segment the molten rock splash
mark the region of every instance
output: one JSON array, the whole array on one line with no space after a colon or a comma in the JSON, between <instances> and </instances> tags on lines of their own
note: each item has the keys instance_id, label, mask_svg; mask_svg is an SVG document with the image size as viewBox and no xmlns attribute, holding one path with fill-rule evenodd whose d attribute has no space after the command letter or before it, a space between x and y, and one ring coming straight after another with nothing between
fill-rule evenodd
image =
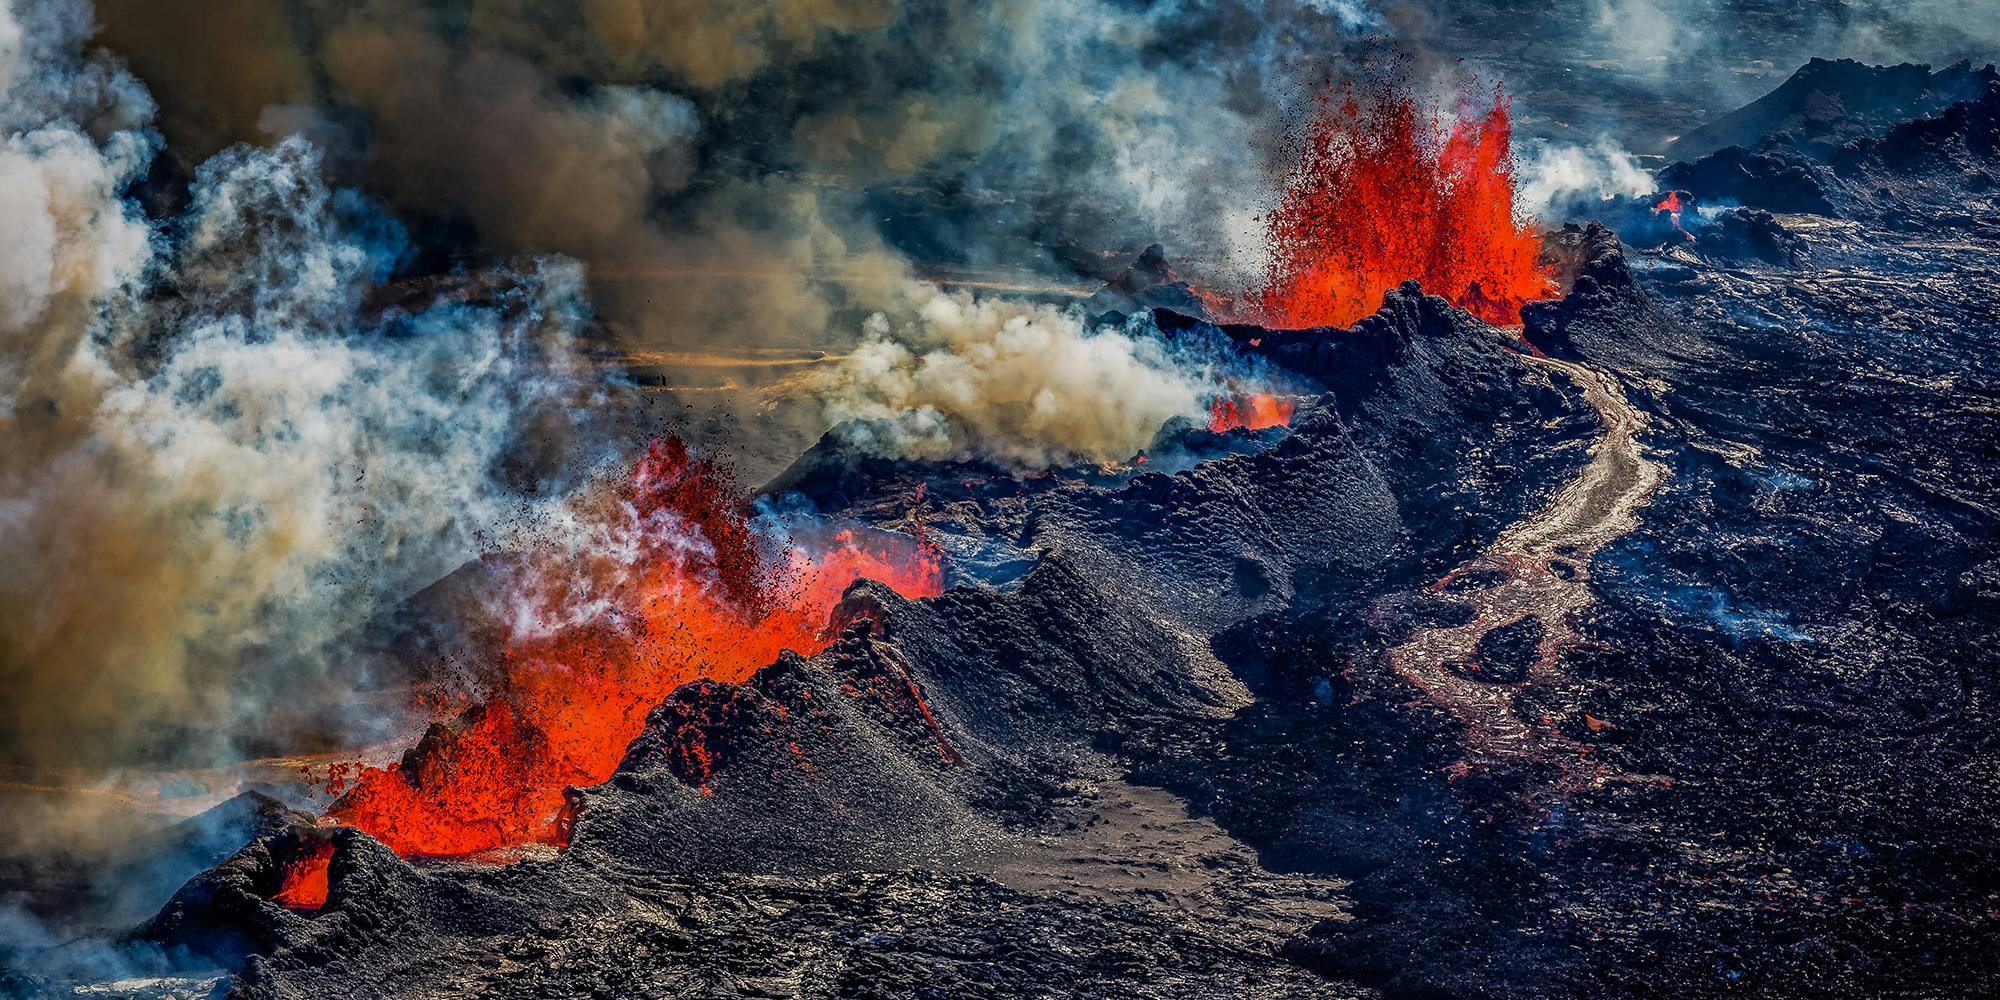
<instances>
[{"instance_id":1,"label":"molten rock splash","mask_svg":"<svg viewBox=\"0 0 2000 1000\"><path fill-rule=\"evenodd\" d=\"M1272 427L1289 425L1295 409L1295 403L1278 397L1266 395L1251 395L1240 399L1220 398L1211 403L1209 430L1215 434L1240 429L1254 431Z\"/></svg>"},{"instance_id":2,"label":"molten rock splash","mask_svg":"<svg viewBox=\"0 0 2000 1000\"><path fill-rule=\"evenodd\" d=\"M1496 87L1489 104L1466 100L1448 126L1433 102L1390 90L1365 100L1349 92L1320 94L1278 208L1268 217L1266 286L1235 303L1210 299L1217 311L1271 327L1347 326L1378 309L1384 293L1410 278L1488 323L1517 325L1522 304L1554 294L1553 283L1536 262L1541 246L1535 229L1515 217L1515 179L1508 98Z\"/></svg>"},{"instance_id":3,"label":"molten rock splash","mask_svg":"<svg viewBox=\"0 0 2000 1000\"><path fill-rule=\"evenodd\" d=\"M404 856L464 856L508 845L567 842L565 788L608 781L651 709L685 682L704 678L740 683L787 648L809 655L826 647L828 616L847 586L864 576L886 583L907 597L939 594L943 575L935 551L918 538L845 532L776 541L720 469L672 439L657 443L624 483L582 511L570 548L536 554L513 580L514 619L498 677L485 699L448 724L436 725L402 763L366 771L332 809L332 819L364 830Z\"/></svg>"}]
</instances>

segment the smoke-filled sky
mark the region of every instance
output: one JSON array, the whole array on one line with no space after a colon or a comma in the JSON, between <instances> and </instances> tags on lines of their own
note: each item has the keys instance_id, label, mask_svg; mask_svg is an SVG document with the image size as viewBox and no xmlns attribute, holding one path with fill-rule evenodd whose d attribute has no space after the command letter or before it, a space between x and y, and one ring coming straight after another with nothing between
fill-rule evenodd
<instances>
[{"instance_id":1,"label":"smoke-filled sky","mask_svg":"<svg viewBox=\"0 0 2000 1000\"><path fill-rule=\"evenodd\" d=\"M1115 460L1250 374L1165 351L1141 329L1102 330L1051 298L1114 273L1149 242L1216 282L1253 273L1290 121L1324 82L1391 69L1446 95L1472 78L1506 83L1523 129L1523 209L1576 194L1645 191L1639 154L1773 86L1810 55L1877 60L1991 58L2000 28L1985 0L1881 4L1603 0L1562 6L1317 0L1010 0L892 3L887 0L97 0L0 0L0 557L1 760L113 762L227 758L297 735L293 708L380 681L354 639L368 621L484 550L660 425L651 413L690 403L698 437L768 471L844 419L858 442L903 456L969 449L1006 464ZM631 385L618 360L653 359L667 390ZM334 739L354 721L315 714Z\"/></svg>"}]
</instances>

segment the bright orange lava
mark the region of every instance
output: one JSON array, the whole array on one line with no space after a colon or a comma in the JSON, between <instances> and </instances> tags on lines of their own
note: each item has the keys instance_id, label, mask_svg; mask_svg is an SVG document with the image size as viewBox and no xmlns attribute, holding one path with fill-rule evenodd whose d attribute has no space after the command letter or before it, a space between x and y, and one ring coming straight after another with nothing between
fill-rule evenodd
<instances>
[{"instance_id":1,"label":"bright orange lava","mask_svg":"<svg viewBox=\"0 0 2000 1000\"><path fill-rule=\"evenodd\" d=\"M615 496L601 497L588 516L622 527L612 551L560 552L530 562L527 585L539 611L566 610L565 624L510 641L496 683L486 699L449 725L435 726L403 763L367 770L330 813L336 821L362 829L404 856L464 856L512 844L568 842L564 788L608 781L652 708L684 683L703 678L740 683L787 648L810 656L826 647L829 614L846 588L861 576L881 581L908 597L936 595L943 587L938 554L925 542L899 535L840 533L775 545L758 530L747 503L720 469L671 439L655 445Z\"/></svg>"},{"instance_id":2,"label":"bright orange lava","mask_svg":"<svg viewBox=\"0 0 2000 1000\"><path fill-rule=\"evenodd\" d=\"M272 897L272 901L291 909L317 909L325 905L329 891L329 870L334 848L330 842L315 849L313 853L290 862L284 868L282 885L278 893Z\"/></svg>"},{"instance_id":3,"label":"bright orange lava","mask_svg":"<svg viewBox=\"0 0 2000 1000\"><path fill-rule=\"evenodd\" d=\"M1252 395L1241 400L1222 398L1211 403L1209 431L1220 434L1234 429L1257 430L1289 424L1296 406L1290 401L1267 395Z\"/></svg>"},{"instance_id":4,"label":"bright orange lava","mask_svg":"<svg viewBox=\"0 0 2000 1000\"><path fill-rule=\"evenodd\" d=\"M1655 213L1666 212L1671 224L1675 229L1686 232L1681 226L1681 217L1686 205L1679 196L1678 191L1669 191L1666 196L1652 208Z\"/></svg>"},{"instance_id":5,"label":"bright orange lava","mask_svg":"<svg viewBox=\"0 0 2000 1000\"><path fill-rule=\"evenodd\" d=\"M1518 325L1521 305L1554 294L1554 284L1537 262L1541 244L1534 226L1516 218L1509 99L1496 86L1490 104L1467 100L1449 123L1433 102L1390 90L1363 101L1351 92L1320 94L1277 209L1267 219L1266 286L1233 303L1210 296L1210 304L1225 315L1271 327L1347 326L1378 309L1386 292L1411 279L1481 319L1497 325Z\"/></svg>"}]
</instances>

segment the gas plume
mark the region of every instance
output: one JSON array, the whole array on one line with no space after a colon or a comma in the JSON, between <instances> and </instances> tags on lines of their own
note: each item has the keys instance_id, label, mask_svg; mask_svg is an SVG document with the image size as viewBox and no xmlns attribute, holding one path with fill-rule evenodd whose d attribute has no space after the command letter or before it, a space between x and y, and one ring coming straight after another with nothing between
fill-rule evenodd
<instances>
[{"instance_id":1,"label":"gas plume","mask_svg":"<svg viewBox=\"0 0 2000 1000\"><path fill-rule=\"evenodd\" d=\"M266 4L108 1L103 38L161 86L169 146L195 161L230 141L263 141L299 129L322 145L338 175L385 194L400 213L503 253L561 252L584 260L598 311L628 347L686 349L725 340L749 346L839 345L860 317L887 307L911 254L930 262L1095 273L1101 245L1135 252L1170 227L1190 246L1242 249L1266 185L1264 121L1292 97L1294 76L1343 60L1338 47L1378 20L1362 3L1125 6L1014 0L978 5L843 0L766 4L602 1L573 6L523 0L483 0L455 5L399 0L307 0L278 14ZM665 136L614 127L601 92L617 88L675 110ZM228 55L214 59L159 41L184 24ZM745 317L742 301L764 302L763 315Z\"/></svg>"},{"instance_id":2,"label":"gas plume","mask_svg":"<svg viewBox=\"0 0 2000 1000\"><path fill-rule=\"evenodd\" d=\"M1610 137L1601 137L1586 146L1543 142L1529 144L1521 166L1516 205L1524 216L1552 223L1571 220L1589 221L1602 211L1605 202L1620 197L1639 197L1652 193L1658 186L1651 174L1640 165L1636 157L1618 146Z\"/></svg>"},{"instance_id":3,"label":"gas plume","mask_svg":"<svg viewBox=\"0 0 2000 1000\"><path fill-rule=\"evenodd\" d=\"M1237 367L1190 345L1171 349L1143 317L1119 326L1095 326L1079 310L955 294L932 294L906 323L878 313L866 322L862 343L831 367L808 374L782 388L819 399L825 415L855 447L886 456L929 459L973 454L1016 466L1033 467L1078 460L1107 464L1129 461L1172 418L1200 419Z\"/></svg>"},{"instance_id":4,"label":"gas plume","mask_svg":"<svg viewBox=\"0 0 2000 1000\"><path fill-rule=\"evenodd\" d=\"M1342 33L1369 20L1352 5L1274 5L1267 12L1131 11L1018 1L961 17L879 4L690 5L473 3L458 18L408 0L288 5L109 2L100 36L161 89L163 108L109 50L91 49L92 13L71 0L11 4L0 32L1 200L20 235L0 250L1 542L19 569L0 585L0 673L12 691L0 751L12 759L213 759L299 739L303 720L336 742L361 723L326 707L392 666L352 650L353 630L552 508L547 500L605 462L617 388L577 348L586 326L622 345L853 344L811 423L775 422L769 450L790 455L834 419L874 428L897 454L975 446L1007 462L1124 461L1171 417L1200 420L1224 378L1136 329L1100 331L1055 310L911 289L911 245L979 265L1116 216L1131 231L1174 220L1225 243L1256 201L1258 125L1279 83L1249 70L1303 58L1305 32ZM933 217L922 232L886 233L880 213L912 186L972 191L1003 210L992 227ZM429 294L405 275L455 274Z\"/></svg>"}]
</instances>

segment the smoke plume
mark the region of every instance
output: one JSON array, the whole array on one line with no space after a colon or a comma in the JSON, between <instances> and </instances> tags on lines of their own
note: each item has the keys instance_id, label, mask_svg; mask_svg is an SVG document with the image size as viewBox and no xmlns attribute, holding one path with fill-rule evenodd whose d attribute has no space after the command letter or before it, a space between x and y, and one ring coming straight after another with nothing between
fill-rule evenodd
<instances>
[{"instance_id":1,"label":"smoke plume","mask_svg":"<svg viewBox=\"0 0 2000 1000\"><path fill-rule=\"evenodd\" d=\"M1650 172L1641 167L1637 159L1606 137L1586 146L1539 143L1530 146L1520 164L1520 182L1517 192L1517 207L1524 215L1554 223L1572 219L1588 220L1609 198L1649 195L1657 186Z\"/></svg>"},{"instance_id":2,"label":"smoke plume","mask_svg":"<svg viewBox=\"0 0 2000 1000\"><path fill-rule=\"evenodd\" d=\"M15 0L0 19L0 207L17 231L0 260L0 544L18 569L0 584L0 680L10 685L0 756L27 762L205 761L375 732L348 694L400 678L406 667L367 655L355 634L395 604L537 519L559 518L544 499L600 467L627 396L585 358L579 336L630 353L672 347L689 356L801 345L836 352L805 398L791 382L726 403L756 413L775 399L794 409L747 446L786 457L838 420L891 454L979 453L1011 464L1126 460L1173 416L1197 417L1234 375L1137 327L1101 330L1060 309L947 293L911 278L938 263L975 276L1111 270L1164 225L1217 252L1255 228L1266 121L1320 45L1374 22L1355 4L1190 5L1152 10L1017 1L959 11L938 3L586 4L574 9L527 2L106 3L101 31L76 0Z\"/></svg>"}]
</instances>

